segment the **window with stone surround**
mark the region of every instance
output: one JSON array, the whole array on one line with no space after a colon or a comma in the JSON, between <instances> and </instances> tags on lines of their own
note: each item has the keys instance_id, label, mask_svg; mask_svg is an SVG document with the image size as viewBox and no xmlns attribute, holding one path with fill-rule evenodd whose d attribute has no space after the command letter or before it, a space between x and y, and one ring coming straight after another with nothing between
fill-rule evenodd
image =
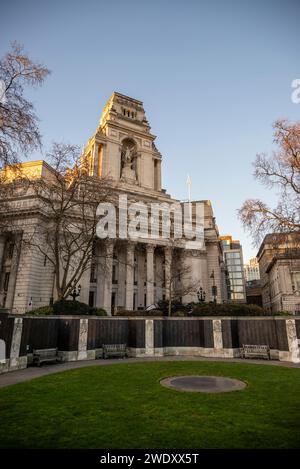
<instances>
[{"instance_id":1,"label":"window with stone surround","mask_svg":"<svg viewBox=\"0 0 300 469\"><path fill-rule=\"evenodd\" d=\"M294 291L300 291L300 271L298 272L292 272L292 286Z\"/></svg>"}]
</instances>

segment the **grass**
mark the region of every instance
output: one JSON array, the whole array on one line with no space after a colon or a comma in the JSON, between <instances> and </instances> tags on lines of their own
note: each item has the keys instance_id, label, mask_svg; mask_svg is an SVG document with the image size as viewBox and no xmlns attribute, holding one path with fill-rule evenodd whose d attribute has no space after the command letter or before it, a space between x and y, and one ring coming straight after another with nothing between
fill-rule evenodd
<instances>
[{"instance_id":1,"label":"grass","mask_svg":"<svg viewBox=\"0 0 300 469\"><path fill-rule=\"evenodd\" d=\"M151 362L88 367L50 375L0 390L0 448L295 448L300 447L300 370L276 366L215 362L179 362ZM185 393L162 387L158 381L164 377L187 374L220 375L240 379L249 383L244 390L220 394Z\"/></svg>"}]
</instances>

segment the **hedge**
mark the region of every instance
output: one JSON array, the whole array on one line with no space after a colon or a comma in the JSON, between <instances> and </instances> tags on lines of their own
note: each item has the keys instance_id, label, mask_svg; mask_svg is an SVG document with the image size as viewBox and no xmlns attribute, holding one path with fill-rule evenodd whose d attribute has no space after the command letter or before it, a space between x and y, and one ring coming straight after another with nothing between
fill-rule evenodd
<instances>
[{"instance_id":1,"label":"hedge","mask_svg":"<svg viewBox=\"0 0 300 469\"><path fill-rule=\"evenodd\" d=\"M101 308L95 308L81 302L70 300L59 300L52 305L54 306L43 306L27 312L26 314L33 315L84 315L107 316L107 312Z\"/></svg>"}]
</instances>

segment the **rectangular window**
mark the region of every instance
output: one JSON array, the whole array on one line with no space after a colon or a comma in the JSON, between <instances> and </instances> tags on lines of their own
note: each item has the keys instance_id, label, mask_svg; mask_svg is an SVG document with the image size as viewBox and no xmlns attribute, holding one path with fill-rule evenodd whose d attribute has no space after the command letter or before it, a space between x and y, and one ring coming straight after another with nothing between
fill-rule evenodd
<instances>
[{"instance_id":1,"label":"rectangular window","mask_svg":"<svg viewBox=\"0 0 300 469\"><path fill-rule=\"evenodd\" d=\"M240 259L230 259L227 261L227 265L230 266L241 266L241 263Z\"/></svg>"},{"instance_id":2,"label":"rectangular window","mask_svg":"<svg viewBox=\"0 0 300 469\"><path fill-rule=\"evenodd\" d=\"M234 287L233 286L234 292L243 293L244 291L244 290L243 286L235 286Z\"/></svg>"},{"instance_id":3,"label":"rectangular window","mask_svg":"<svg viewBox=\"0 0 300 469\"><path fill-rule=\"evenodd\" d=\"M117 267L116 263L113 264L112 277L112 282L113 284L117 284L118 283L117 272Z\"/></svg>"},{"instance_id":4,"label":"rectangular window","mask_svg":"<svg viewBox=\"0 0 300 469\"><path fill-rule=\"evenodd\" d=\"M232 295L232 299L239 300L244 300L245 298L243 294L241 293L233 293Z\"/></svg>"},{"instance_id":5,"label":"rectangular window","mask_svg":"<svg viewBox=\"0 0 300 469\"><path fill-rule=\"evenodd\" d=\"M240 259L240 253L238 252L226 252L226 260L227 258L234 259L232 258Z\"/></svg>"},{"instance_id":6,"label":"rectangular window","mask_svg":"<svg viewBox=\"0 0 300 469\"><path fill-rule=\"evenodd\" d=\"M242 279L242 272L231 272L230 274L230 278L238 279Z\"/></svg>"},{"instance_id":7,"label":"rectangular window","mask_svg":"<svg viewBox=\"0 0 300 469\"><path fill-rule=\"evenodd\" d=\"M6 272L5 275L4 280L4 284L3 288L5 292L8 290L9 280L10 276L10 272Z\"/></svg>"},{"instance_id":8,"label":"rectangular window","mask_svg":"<svg viewBox=\"0 0 300 469\"><path fill-rule=\"evenodd\" d=\"M243 286L243 284L242 279L238 279L232 278L230 281L230 282L232 285Z\"/></svg>"},{"instance_id":9,"label":"rectangular window","mask_svg":"<svg viewBox=\"0 0 300 469\"><path fill-rule=\"evenodd\" d=\"M240 265L230 265L232 266L228 266L228 270L231 272L237 272L237 271L241 272L242 270L242 266Z\"/></svg>"},{"instance_id":10,"label":"rectangular window","mask_svg":"<svg viewBox=\"0 0 300 469\"><path fill-rule=\"evenodd\" d=\"M292 278L294 289L294 290L299 291L300 291L300 272L293 272L292 274Z\"/></svg>"},{"instance_id":11,"label":"rectangular window","mask_svg":"<svg viewBox=\"0 0 300 469\"><path fill-rule=\"evenodd\" d=\"M8 246L7 256L9 260L10 259L11 259L13 255L14 247L14 242L10 242Z\"/></svg>"}]
</instances>

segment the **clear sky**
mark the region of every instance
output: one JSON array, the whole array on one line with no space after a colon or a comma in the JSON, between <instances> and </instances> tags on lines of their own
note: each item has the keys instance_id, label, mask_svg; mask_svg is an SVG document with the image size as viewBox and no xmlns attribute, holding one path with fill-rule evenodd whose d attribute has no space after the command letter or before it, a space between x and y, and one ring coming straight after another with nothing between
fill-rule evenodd
<instances>
[{"instance_id":1,"label":"clear sky","mask_svg":"<svg viewBox=\"0 0 300 469\"><path fill-rule=\"evenodd\" d=\"M278 118L300 119L300 106L291 102L291 81L300 77L300 0L290 0L231 0L159 0L87 0L83 1L1 0L0 13L0 56L7 51L11 41L16 40L24 45L30 56L43 62L53 72L41 89L26 94L34 101L39 116L45 151L53 139L83 145L95 130L103 107L112 92L117 91L143 101L152 130L157 137L156 143L163 156L163 186L176 198L187 199L186 177L188 172L192 178L192 198L211 200L221 234L231 234L242 241L245 261L256 254L257 249L251 246L251 239L243 230L237 218L237 210L248 197L261 197L272 203L276 197L254 181L252 163L257 152L270 151L272 147L272 122Z\"/></svg>"}]
</instances>

